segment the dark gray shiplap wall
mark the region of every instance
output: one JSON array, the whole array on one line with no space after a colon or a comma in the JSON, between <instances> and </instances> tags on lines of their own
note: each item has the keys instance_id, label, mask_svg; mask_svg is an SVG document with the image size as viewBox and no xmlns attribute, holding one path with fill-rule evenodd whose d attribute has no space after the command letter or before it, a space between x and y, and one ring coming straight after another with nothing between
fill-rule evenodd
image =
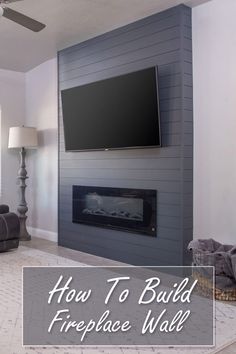
<instances>
[{"instance_id":1,"label":"dark gray shiplap wall","mask_svg":"<svg viewBox=\"0 0 236 354\"><path fill-rule=\"evenodd\" d=\"M163 147L154 149L83 152L65 152L63 127L60 96L59 100L59 244L68 247L105 257L137 265L177 265L188 264L186 245L192 237L192 193L193 185L192 170L193 166L192 151L193 140L192 87L192 51L191 28L191 9L181 5L141 20L59 52L58 56L59 70L59 90L73 87L152 66L158 64L162 137ZM72 184L81 185L154 189L158 190L157 213L158 232L155 238L72 223Z\"/></svg>"}]
</instances>

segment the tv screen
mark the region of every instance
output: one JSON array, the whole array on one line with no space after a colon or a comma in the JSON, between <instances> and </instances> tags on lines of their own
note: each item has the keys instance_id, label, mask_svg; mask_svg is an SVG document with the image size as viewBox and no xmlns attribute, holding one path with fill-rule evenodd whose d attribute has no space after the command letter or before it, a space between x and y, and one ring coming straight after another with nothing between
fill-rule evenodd
<instances>
[{"instance_id":1,"label":"tv screen","mask_svg":"<svg viewBox=\"0 0 236 354\"><path fill-rule=\"evenodd\" d=\"M65 142L65 151L97 150L150 147L160 146L160 131L157 74L157 68L153 67L147 69L119 76L64 90L61 92Z\"/></svg>"}]
</instances>

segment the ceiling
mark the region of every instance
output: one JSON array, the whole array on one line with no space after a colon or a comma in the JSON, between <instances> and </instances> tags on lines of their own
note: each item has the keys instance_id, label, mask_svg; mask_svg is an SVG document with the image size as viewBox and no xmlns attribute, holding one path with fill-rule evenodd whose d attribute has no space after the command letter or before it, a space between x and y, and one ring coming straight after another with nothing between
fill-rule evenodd
<instances>
[{"instance_id":1,"label":"ceiling","mask_svg":"<svg viewBox=\"0 0 236 354\"><path fill-rule=\"evenodd\" d=\"M13 3L8 7L21 12L46 24L47 26L43 31L36 33L30 31L4 18L0 18L0 68L5 69L25 72L31 69L45 61L55 56L57 51L127 24L182 3L192 7L206 2L210 0L101 0L24 0Z\"/></svg>"}]
</instances>

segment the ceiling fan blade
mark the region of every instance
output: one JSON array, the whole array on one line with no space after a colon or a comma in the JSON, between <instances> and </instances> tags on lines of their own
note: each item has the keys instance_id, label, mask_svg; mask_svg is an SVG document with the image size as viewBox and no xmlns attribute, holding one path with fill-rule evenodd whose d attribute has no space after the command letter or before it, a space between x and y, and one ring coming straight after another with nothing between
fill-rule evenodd
<instances>
[{"instance_id":1,"label":"ceiling fan blade","mask_svg":"<svg viewBox=\"0 0 236 354\"><path fill-rule=\"evenodd\" d=\"M22 0L0 0L0 4L2 5L6 5L11 3L19 1L24 1Z\"/></svg>"},{"instance_id":2,"label":"ceiling fan blade","mask_svg":"<svg viewBox=\"0 0 236 354\"><path fill-rule=\"evenodd\" d=\"M35 32L39 32L40 31L46 27L46 25L39 22L29 17L9 8L4 8L4 10L3 17L4 17L17 23Z\"/></svg>"}]
</instances>

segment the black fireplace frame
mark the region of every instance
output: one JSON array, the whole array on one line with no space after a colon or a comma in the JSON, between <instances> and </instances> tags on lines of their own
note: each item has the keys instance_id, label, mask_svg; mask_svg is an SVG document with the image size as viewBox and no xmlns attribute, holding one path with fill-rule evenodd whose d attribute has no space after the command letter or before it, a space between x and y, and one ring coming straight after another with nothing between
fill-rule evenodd
<instances>
[{"instance_id":1,"label":"black fireplace frame","mask_svg":"<svg viewBox=\"0 0 236 354\"><path fill-rule=\"evenodd\" d=\"M116 230L124 231L137 234L143 234L141 235L156 237L157 221L157 212L156 208L157 194L157 190L143 189L117 188L110 187L82 186L74 185L72 188L72 201L73 205L72 212L72 222L82 224ZM143 221L135 220L129 220L117 217L115 218L102 215L89 215L82 213L84 206L84 196L89 193L96 193L102 196L133 198L143 199Z\"/></svg>"}]
</instances>

